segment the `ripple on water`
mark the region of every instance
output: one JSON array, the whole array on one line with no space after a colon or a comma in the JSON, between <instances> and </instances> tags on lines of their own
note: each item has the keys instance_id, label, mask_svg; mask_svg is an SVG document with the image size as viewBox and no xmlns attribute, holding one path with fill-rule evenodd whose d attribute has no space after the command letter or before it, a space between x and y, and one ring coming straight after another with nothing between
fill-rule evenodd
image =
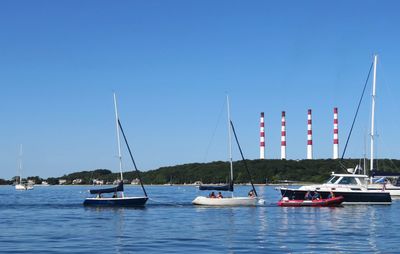
<instances>
[{"instance_id":1,"label":"ripple on water","mask_svg":"<svg viewBox=\"0 0 400 254\"><path fill-rule=\"evenodd\" d=\"M266 200L266 204L258 207L230 207L218 208L193 206L190 201L201 192L191 186L148 186L148 192L151 197L146 208L95 208L85 207L81 204L86 195L87 187L67 186L54 186L45 188L37 188L28 192L16 192L12 187L0 187L0 235L1 251L11 253L24 253L28 252L45 253L116 253L152 253L156 252L169 253L211 252L230 253L317 253L374 252L395 253L398 247L399 225L398 215L400 207L398 201L389 206L349 206L334 208L287 208L277 207L276 203L279 199L279 193L272 188L263 186L257 187L262 196ZM248 186L239 186L238 190L241 195L246 195ZM138 189L134 187L127 187L127 193L134 195Z\"/></svg>"}]
</instances>

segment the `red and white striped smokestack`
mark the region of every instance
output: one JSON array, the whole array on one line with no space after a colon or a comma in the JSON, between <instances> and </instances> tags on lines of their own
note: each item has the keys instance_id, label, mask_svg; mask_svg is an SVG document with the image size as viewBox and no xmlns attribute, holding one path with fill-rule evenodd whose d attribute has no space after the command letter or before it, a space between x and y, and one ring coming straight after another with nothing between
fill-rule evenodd
<instances>
[{"instance_id":1,"label":"red and white striped smokestack","mask_svg":"<svg viewBox=\"0 0 400 254\"><path fill-rule=\"evenodd\" d=\"M308 118L307 125L307 159L313 159L313 151L312 134L312 110L310 109L308 109L308 115L307 120Z\"/></svg>"},{"instance_id":2,"label":"red and white striped smokestack","mask_svg":"<svg viewBox=\"0 0 400 254\"><path fill-rule=\"evenodd\" d=\"M265 136L264 119L264 112L261 112L260 121L260 159L264 159L265 157Z\"/></svg>"},{"instance_id":3,"label":"red and white striped smokestack","mask_svg":"<svg viewBox=\"0 0 400 254\"><path fill-rule=\"evenodd\" d=\"M335 107L334 110L334 127L333 144L333 159L338 159L339 157L339 147L338 130L338 108Z\"/></svg>"},{"instance_id":4,"label":"red and white striped smokestack","mask_svg":"<svg viewBox=\"0 0 400 254\"><path fill-rule=\"evenodd\" d=\"M286 159L286 126L285 111L282 111L281 126L281 158L282 160Z\"/></svg>"}]
</instances>

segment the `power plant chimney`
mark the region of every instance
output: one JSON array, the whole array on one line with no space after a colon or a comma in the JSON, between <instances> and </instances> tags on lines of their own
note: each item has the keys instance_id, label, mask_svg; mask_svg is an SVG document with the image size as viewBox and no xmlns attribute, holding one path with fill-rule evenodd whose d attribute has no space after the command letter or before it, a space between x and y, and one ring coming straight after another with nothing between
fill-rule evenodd
<instances>
[{"instance_id":1,"label":"power plant chimney","mask_svg":"<svg viewBox=\"0 0 400 254\"><path fill-rule=\"evenodd\" d=\"M334 110L334 127L333 144L333 159L338 159L339 157L339 147L338 130L338 108L335 107Z\"/></svg>"},{"instance_id":2,"label":"power plant chimney","mask_svg":"<svg viewBox=\"0 0 400 254\"><path fill-rule=\"evenodd\" d=\"M260 121L260 159L264 159L265 157L265 136L264 119L264 112L261 112Z\"/></svg>"},{"instance_id":3,"label":"power plant chimney","mask_svg":"<svg viewBox=\"0 0 400 254\"><path fill-rule=\"evenodd\" d=\"M285 111L282 111L281 126L281 159L284 160L286 159L286 126Z\"/></svg>"},{"instance_id":4,"label":"power plant chimney","mask_svg":"<svg viewBox=\"0 0 400 254\"><path fill-rule=\"evenodd\" d=\"M308 118L307 127L307 159L313 159L313 151L312 134L312 110L310 109L308 109L308 115L307 120Z\"/></svg>"}]
</instances>

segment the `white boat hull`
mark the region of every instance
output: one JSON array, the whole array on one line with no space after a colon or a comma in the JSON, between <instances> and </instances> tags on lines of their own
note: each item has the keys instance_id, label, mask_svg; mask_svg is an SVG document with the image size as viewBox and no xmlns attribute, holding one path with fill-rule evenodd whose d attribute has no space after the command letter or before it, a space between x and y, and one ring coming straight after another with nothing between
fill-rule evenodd
<instances>
[{"instance_id":1,"label":"white boat hull","mask_svg":"<svg viewBox=\"0 0 400 254\"><path fill-rule=\"evenodd\" d=\"M32 185L18 184L16 186L15 184L15 189L18 190L32 190L33 188L33 186Z\"/></svg>"},{"instance_id":2,"label":"white boat hull","mask_svg":"<svg viewBox=\"0 0 400 254\"><path fill-rule=\"evenodd\" d=\"M196 205L213 206L256 206L258 201L257 198L251 197L235 197L229 198L231 197L225 198L212 198L201 196L197 196L192 202L192 204Z\"/></svg>"},{"instance_id":3,"label":"white boat hull","mask_svg":"<svg viewBox=\"0 0 400 254\"><path fill-rule=\"evenodd\" d=\"M394 198L399 199L400 197L400 187L396 186L389 186L385 188L383 188L383 185L379 185L371 184L373 185L368 185L368 190L379 191L384 191L389 192L393 199Z\"/></svg>"}]
</instances>

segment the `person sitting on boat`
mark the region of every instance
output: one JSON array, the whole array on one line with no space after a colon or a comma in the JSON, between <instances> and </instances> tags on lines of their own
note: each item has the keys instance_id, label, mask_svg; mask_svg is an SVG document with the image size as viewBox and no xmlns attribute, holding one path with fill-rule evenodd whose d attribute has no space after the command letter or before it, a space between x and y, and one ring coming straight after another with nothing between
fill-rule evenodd
<instances>
[{"instance_id":1,"label":"person sitting on boat","mask_svg":"<svg viewBox=\"0 0 400 254\"><path fill-rule=\"evenodd\" d=\"M216 198L215 193L213 192L211 192L209 196L209 198Z\"/></svg>"},{"instance_id":2,"label":"person sitting on boat","mask_svg":"<svg viewBox=\"0 0 400 254\"><path fill-rule=\"evenodd\" d=\"M386 178L383 184L382 191L385 191L386 190L386 186L388 182L388 181Z\"/></svg>"},{"instance_id":3,"label":"person sitting on boat","mask_svg":"<svg viewBox=\"0 0 400 254\"><path fill-rule=\"evenodd\" d=\"M97 198L102 198L102 196L100 192L97 196Z\"/></svg>"},{"instance_id":4,"label":"person sitting on boat","mask_svg":"<svg viewBox=\"0 0 400 254\"><path fill-rule=\"evenodd\" d=\"M217 196L217 198L223 198L222 193L220 191Z\"/></svg>"},{"instance_id":5,"label":"person sitting on boat","mask_svg":"<svg viewBox=\"0 0 400 254\"><path fill-rule=\"evenodd\" d=\"M336 197L335 196L335 195L331 190L329 196L328 194L328 199Z\"/></svg>"},{"instance_id":6,"label":"person sitting on boat","mask_svg":"<svg viewBox=\"0 0 400 254\"><path fill-rule=\"evenodd\" d=\"M254 196L254 191L252 190L251 189L248 193L248 197L254 197L255 195Z\"/></svg>"},{"instance_id":7,"label":"person sitting on boat","mask_svg":"<svg viewBox=\"0 0 400 254\"><path fill-rule=\"evenodd\" d=\"M320 194L316 191L315 190L313 197L312 195L312 200L319 200L321 198Z\"/></svg>"},{"instance_id":8,"label":"person sitting on boat","mask_svg":"<svg viewBox=\"0 0 400 254\"><path fill-rule=\"evenodd\" d=\"M304 199L307 200L312 200L313 196L314 195L311 195L310 191L306 191L308 192L306 193Z\"/></svg>"},{"instance_id":9,"label":"person sitting on boat","mask_svg":"<svg viewBox=\"0 0 400 254\"><path fill-rule=\"evenodd\" d=\"M117 193L115 191L112 197L113 198L117 198Z\"/></svg>"}]
</instances>

